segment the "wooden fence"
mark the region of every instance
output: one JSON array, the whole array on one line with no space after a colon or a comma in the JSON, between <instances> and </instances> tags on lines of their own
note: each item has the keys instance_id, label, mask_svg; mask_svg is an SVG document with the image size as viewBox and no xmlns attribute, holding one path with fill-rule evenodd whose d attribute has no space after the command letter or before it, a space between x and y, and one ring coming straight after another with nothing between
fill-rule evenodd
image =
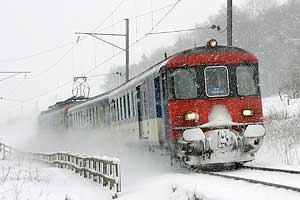
<instances>
[{"instance_id":1,"label":"wooden fence","mask_svg":"<svg viewBox=\"0 0 300 200\"><path fill-rule=\"evenodd\" d=\"M41 162L46 163L50 166L54 166L60 168L68 169L73 171L84 177L92 180L98 183L104 187L108 188L113 191L112 199L113 199L118 197L118 193L121 192L121 184L120 163L119 159L115 158L103 157L87 157L65 152L49 153L36 153L24 152L18 151L4 144L0 143L0 154L2 154L2 159L6 159L10 157L19 157L25 159L33 160Z\"/></svg>"}]
</instances>

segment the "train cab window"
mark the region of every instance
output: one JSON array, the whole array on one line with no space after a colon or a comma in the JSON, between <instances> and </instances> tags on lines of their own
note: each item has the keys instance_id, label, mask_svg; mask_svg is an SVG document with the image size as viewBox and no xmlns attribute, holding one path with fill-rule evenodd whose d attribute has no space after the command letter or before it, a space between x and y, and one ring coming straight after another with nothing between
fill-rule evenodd
<instances>
[{"instance_id":1,"label":"train cab window","mask_svg":"<svg viewBox=\"0 0 300 200\"><path fill-rule=\"evenodd\" d=\"M186 68L181 68L170 72L168 77L169 77L168 81L169 91L169 99L192 99L197 97L197 95L196 78L195 80L196 74L195 69L191 68L185 69Z\"/></svg>"},{"instance_id":2,"label":"train cab window","mask_svg":"<svg viewBox=\"0 0 300 200\"><path fill-rule=\"evenodd\" d=\"M238 94L243 96L256 95L258 90L255 78L255 74L254 67L243 65L241 65L236 68L237 85L238 93Z\"/></svg>"},{"instance_id":3,"label":"train cab window","mask_svg":"<svg viewBox=\"0 0 300 200\"><path fill-rule=\"evenodd\" d=\"M205 79L206 93L208 97L216 97L225 96L229 95L229 86L228 71L226 67L224 66L213 66L209 67L206 67L204 71L205 73Z\"/></svg>"}]
</instances>

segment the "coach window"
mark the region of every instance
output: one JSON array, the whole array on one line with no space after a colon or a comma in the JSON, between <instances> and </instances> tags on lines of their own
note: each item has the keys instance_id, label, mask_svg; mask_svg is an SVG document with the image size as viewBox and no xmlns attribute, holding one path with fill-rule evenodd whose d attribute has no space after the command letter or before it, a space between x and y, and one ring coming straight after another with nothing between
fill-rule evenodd
<instances>
[{"instance_id":1,"label":"coach window","mask_svg":"<svg viewBox=\"0 0 300 200\"><path fill-rule=\"evenodd\" d=\"M227 96L229 93L229 86L228 71L226 67L224 66L216 66L211 67L206 67L205 70L205 77L206 89L206 93L208 97L214 97Z\"/></svg>"},{"instance_id":2,"label":"coach window","mask_svg":"<svg viewBox=\"0 0 300 200\"><path fill-rule=\"evenodd\" d=\"M120 112L121 118L119 119L123 120L124 119L123 114L123 104L122 97L119 98L120 108Z\"/></svg>"},{"instance_id":3,"label":"coach window","mask_svg":"<svg viewBox=\"0 0 300 200\"><path fill-rule=\"evenodd\" d=\"M197 89L195 80L196 78L196 74L195 69L191 68L181 68L170 72L169 75L168 83L169 87L169 99L192 99L197 97Z\"/></svg>"},{"instance_id":4,"label":"coach window","mask_svg":"<svg viewBox=\"0 0 300 200\"><path fill-rule=\"evenodd\" d=\"M94 107L92 107L91 110L91 124L94 128L95 124L95 118L94 113L95 115Z\"/></svg>"},{"instance_id":5,"label":"coach window","mask_svg":"<svg viewBox=\"0 0 300 200\"><path fill-rule=\"evenodd\" d=\"M236 69L237 82L238 94L243 96L256 95L257 93L257 85L255 80L254 71L254 67L243 65L241 65L236 68Z\"/></svg>"},{"instance_id":6,"label":"coach window","mask_svg":"<svg viewBox=\"0 0 300 200\"><path fill-rule=\"evenodd\" d=\"M105 123L105 109L102 103L99 108L100 118L100 123L102 127Z\"/></svg>"},{"instance_id":7,"label":"coach window","mask_svg":"<svg viewBox=\"0 0 300 200\"><path fill-rule=\"evenodd\" d=\"M112 100L111 113L113 123L114 122L116 121L116 111L115 100Z\"/></svg>"},{"instance_id":8,"label":"coach window","mask_svg":"<svg viewBox=\"0 0 300 200\"><path fill-rule=\"evenodd\" d=\"M134 93L135 92L131 91L131 97L132 111L132 116L135 116L135 104L134 101L135 103L134 98Z\"/></svg>"},{"instance_id":9,"label":"coach window","mask_svg":"<svg viewBox=\"0 0 300 200\"><path fill-rule=\"evenodd\" d=\"M120 118L119 115L120 117L119 112L120 114L119 107L119 101L118 98L116 102L117 110L117 121L121 120L120 119Z\"/></svg>"},{"instance_id":10,"label":"coach window","mask_svg":"<svg viewBox=\"0 0 300 200\"><path fill-rule=\"evenodd\" d=\"M127 96L127 100L128 114L128 118L132 117L131 116L130 102L130 96L128 92Z\"/></svg>"},{"instance_id":11,"label":"coach window","mask_svg":"<svg viewBox=\"0 0 300 200\"><path fill-rule=\"evenodd\" d=\"M146 93L147 92L143 91L143 104L144 114L146 117L147 113L147 104Z\"/></svg>"},{"instance_id":12,"label":"coach window","mask_svg":"<svg viewBox=\"0 0 300 200\"><path fill-rule=\"evenodd\" d=\"M124 115L124 119L127 119L127 108L126 110L127 105L126 107L125 94L123 97L123 101Z\"/></svg>"}]
</instances>

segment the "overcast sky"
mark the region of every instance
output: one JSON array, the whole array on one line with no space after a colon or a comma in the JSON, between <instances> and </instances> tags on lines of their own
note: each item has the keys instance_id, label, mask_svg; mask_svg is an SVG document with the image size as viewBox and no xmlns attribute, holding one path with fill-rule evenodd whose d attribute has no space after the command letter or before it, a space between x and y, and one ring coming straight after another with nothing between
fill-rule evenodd
<instances>
[{"instance_id":1,"label":"overcast sky","mask_svg":"<svg viewBox=\"0 0 300 200\"><path fill-rule=\"evenodd\" d=\"M72 83L61 86L69 81L72 81L72 77L82 75L107 59L119 52L119 50L90 37L76 42L77 38L74 32L90 32L125 33L125 24L123 19L130 18L130 44L145 35L167 13L177 0L84 0L25 0L1 0L0 5L0 22L1 26L0 49L0 71L28 70L32 72L25 79L23 75L19 75L4 81L0 81L0 97L10 98L11 100L0 100L0 118L1 122L20 113L22 109L26 113L35 113L45 109L56 102L71 96ZM176 6L153 31L160 31L193 28L197 22L209 25L209 17L217 13L226 6L226 0L181 0ZM157 48L170 45L176 40L177 34L170 35L148 36L130 49L130 63L137 63L143 53L148 55ZM103 65L92 71L88 75L107 73L112 66L124 63L125 58L123 53ZM95 78L89 81L93 95L99 94L102 78ZM123 38L114 38L110 36L104 38L124 48L125 43ZM234 0L234 5L240 7L244 5L245 0ZM23 103L12 100L29 101ZM0 74L0 80L6 76ZM56 87L62 87L56 91Z\"/></svg>"}]
</instances>

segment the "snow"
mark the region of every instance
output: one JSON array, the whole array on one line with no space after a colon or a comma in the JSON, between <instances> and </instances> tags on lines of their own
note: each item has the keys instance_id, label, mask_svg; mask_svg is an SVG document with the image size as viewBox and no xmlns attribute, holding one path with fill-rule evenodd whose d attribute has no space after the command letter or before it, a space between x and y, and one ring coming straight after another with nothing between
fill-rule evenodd
<instances>
[{"instance_id":1,"label":"snow","mask_svg":"<svg viewBox=\"0 0 300 200\"><path fill-rule=\"evenodd\" d=\"M214 127L218 127L234 125L240 125L240 123L232 122L232 119L230 114L226 107L221 105L218 105L214 107L211 113L210 113L208 118L209 122L198 127L201 127L199 128Z\"/></svg>"},{"instance_id":2,"label":"snow","mask_svg":"<svg viewBox=\"0 0 300 200\"><path fill-rule=\"evenodd\" d=\"M156 158L158 152L144 154L152 157L152 162L156 162L159 165L149 165L149 163L141 163L133 162L130 169L129 165L122 169L122 179L127 184L122 184L122 191L119 195L118 199L123 200L154 200L163 200L167 199L172 200L194 200L199 199L204 200L213 199L228 200L243 199L247 200L260 199L270 199L275 200L284 199L300 199L300 193L293 192L288 190L274 188L245 182L241 181L229 180L223 178L210 176L192 172L185 168L173 167L165 166L165 171L161 171L160 164ZM16 181L17 179L12 179L0 185L0 199L14 199L19 192L18 200L37 199L46 200L63 199L67 197L72 200L93 199L102 199L106 200L111 199L112 192L101 187L98 184L79 176L73 172L66 169L51 168L35 163L30 163L22 161L0 161L0 180L3 180L3 175L8 166L13 166L15 172L22 170L32 171L30 181L24 183ZM256 178L265 181L272 181L276 183L287 184L293 186L300 186L300 175L291 175L279 174L272 172L263 172L263 174L254 170L243 169L238 171L222 172L233 175L242 175L243 177ZM132 177L131 181L126 180L131 173L133 169L138 176ZM167 162L168 155L159 155L160 158ZM143 166L142 173L137 169ZM137 156L134 151L132 153L133 158ZM300 170L299 166L293 169ZM157 166L157 171L152 167ZM260 166L256 162L254 166ZM281 168L286 168L286 166L281 166ZM23 184L22 188L19 186Z\"/></svg>"},{"instance_id":3,"label":"snow","mask_svg":"<svg viewBox=\"0 0 300 200\"><path fill-rule=\"evenodd\" d=\"M264 136L266 132L264 127L261 125L250 125L248 126L247 127L244 133L245 138L246 137L260 137Z\"/></svg>"},{"instance_id":4,"label":"snow","mask_svg":"<svg viewBox=\"0 0 300 200\"><path fill-rule=\"evenodd\" d=\"M188 200L188 198L195 195L200 199L217 199L228 200L243 199L247 200L260 199L270 199L274 200L279 199L296 199L300 198L300 194L286 190L278 189L270 187L266 187L256 184L252 184L241 181L228 180L223 178L213 177L212 176L185 172L180 172L176 173L172 173L150 178L140 186L134 188L133 191L127 194L122 194L119 199L122 200L133 200L137 199L150 200L154 199L161 200L169 199L180 200Z\"/></svg>"},{"instance_id":5,"label":"snow","mask_svg":"<svg viewBox=\"0 0 300 200\"><path fill-rule=\"evenodd\" d=\"M278 96L273 96L265 98L262 99L264 116L266 118L274 116L284 118L294 118L299 116L300 108L300 99L290 99L286 96L283 96L282 99Z\"/></svg>"},{"instance_id":6,"label":"snow","mask_svg":"<svg viewBox=\"0 0 300 200\"><path fill-rule=\"evenodd\" d=\"M0 199L6 200L11 200L15 199L22 200L36 200L34 199L43 200L52 200L65 199L66 196L72 197L71 200L92 199L97 196L101 196L105 199L110 199L111 197L109 192L93 182L86 180L70 171L56 168L49 168L39 164L35 163L18 160L11 160L9 161L0 161L0 167L1 171L0 176ZM8 173L8 178L3 182L4 178Z\"/></svg>"},{"instance_id":7,"label":"snow","mask_svg":"<svg viewBox=\"0 0 300 200\"><path fill-rule=\"evenodd\" d=\"M295 146L297 147L292 148L289 153L290 158L292 166L293 165L298 165L299 167L300 163L300 148L299 146Z\"/></svg>"},{"instance_id":8,"label":"snow","mask_svg":"<svg viewBox=\"0 0 300 200\"><path fill-rule=\"evenodd\" d=\"M196 141L203 140L205 139L205 135L204 134L200 128L196 128L192 129L189 129L184 131L183 135L183 139L187 141Z\"/></svg>"},{"instance_id":9,"label":"snow","mask_svg":"<svg viewBox=\"0 0 300 200\"><path fill-rule=\"evenodd\" d=\"M117 199L124 200L156 200L194 200L198 199L209 200L261 199L300 199L300 193L287 190L232 180L191 172L187 168L171 167L169 157L162 152L149 152L143 148L141 144L130 143L130 138L124 137L124 132L114 133L105 130L74 132L53 132L41 134L35 134L33 130L20 127L13 127L13 129L0 130L0 141L23 150L37 152L56 152L54 151L77 152L83 155L92 155L101 159L105 155L118 158L112 160L121 162L122 191ZM68 198L73 200L92 199L111 199L112 193L91 180L85 179L66 169L51 168L43 166L35 167L36 163L24 164L15 164L15 173L20 169L31 170L32 176L37 177L36 181L32 179L24 184L18 199L23 200L40 199L51 200ZM255 160L246 165L266 167L275 167L281 169L291 169L300 171L299 163L296 159L296 152L300 153L299 147L295 146L291 153L295 166L282 164L282 160L278 160L271 152L276 148L267 144L270 135L267 131L264 143ZM243 169L239 171L225 172L229 174L252 178L300 187L300 175L285 175L281 173L267 172L260 173L256 171ZM288 108L288 117L295 118L300 104L300 100L291 100L289 105L276 97L263 99L265 113L283 112L272 108ZM21 184L14 181L6 181L6 183L0 183L0 199L14 199L17 191ZM226 109L218 106L210 117L210 123L217 125L230 122L231 118ZM3 166L9 165L7 161L0 161L0 181L5 171ZM217 113L222 113L223 117L219 118ZM113 141L112 144L106 141Z\"/></svg>"}]
</instances>

